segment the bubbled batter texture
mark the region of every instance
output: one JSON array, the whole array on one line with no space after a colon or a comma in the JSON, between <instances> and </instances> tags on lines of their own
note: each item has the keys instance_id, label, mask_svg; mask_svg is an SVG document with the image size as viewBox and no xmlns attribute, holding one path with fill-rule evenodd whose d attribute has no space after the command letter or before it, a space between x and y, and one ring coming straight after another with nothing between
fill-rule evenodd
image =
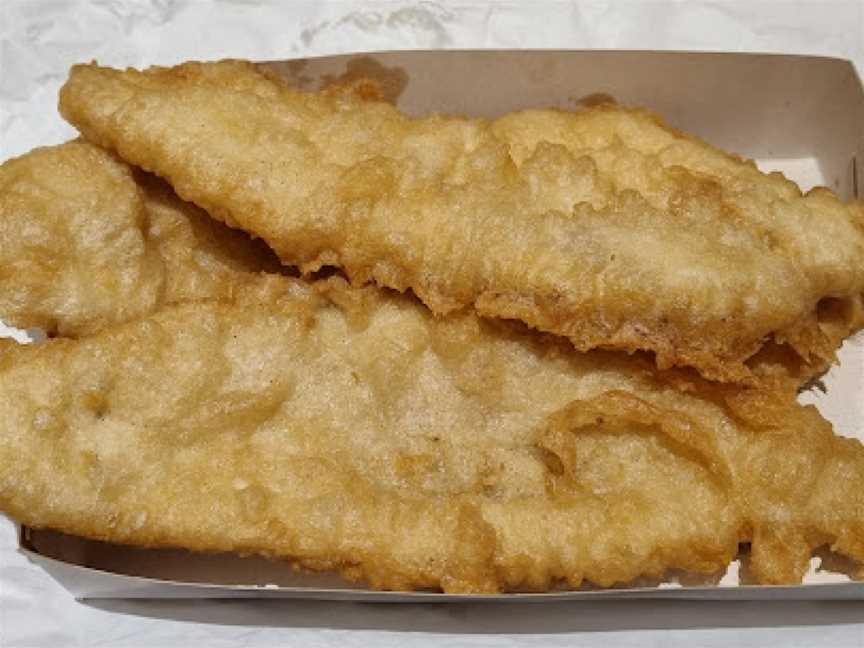
<instances>
[{"instance_id":1,"label":"bubbled batter texture","mask_svg":"<svg viewBox=\"0 0 864 648\"><path fill-rule=\"evenodd\" d=\"M627 582L640 576L660 577L670 568L715 575L737 554L739 542L753 542L751 570L760 583L800 581L813 548L826 544L851 557L864 559L864 489L864 450L859 442L835 437L815 410L762 394L749 404L725 398L722 388L693 379L686 394L643 359L601 352L580 354L564 343L463 313L438 319L414 299L373 289L355 289L337 277L312 285L276 275L262 279L238 300L177 306L81 340L56 339L39 346L6 349L0 357L0 507L24 524L51 527L90 537L145 546L179 546L196 550L252 552L288 559L310 569L333 569L378 588L440 588L449 592L485 592ZM738 410L761 412L748 419Z\"/></svg>"},{"instance_id":2,"label":"bubbled batter texture","mask_svg":"<svg viewBox=\"0 0 864 648\"><path fill-rule=\"evenodd\" d=\"M221 220L262 237L287 262L312 272L323 265L339 265L356 284L371 281L401 291L411 288L432 311L444 314L471 305L483 316L518 319L538 329L568 337L579 350L601 348L654 351L659 367L692 366L708 378L726 382L755 382L765 373L785 372L800 382L825 369L843 338L864 322L864 214L859 204L844 204L825 188L803 195L794 183L670 128L648 112L607 106L575 112L531 109L492 121L440 116L411 119L388 104L337 93L303 93L292 90L249 63L228 61L135 71L76 65L61 94L61 112L89 139L169 181L183 198L193 201Z\"/></svg>"}]
</instances>

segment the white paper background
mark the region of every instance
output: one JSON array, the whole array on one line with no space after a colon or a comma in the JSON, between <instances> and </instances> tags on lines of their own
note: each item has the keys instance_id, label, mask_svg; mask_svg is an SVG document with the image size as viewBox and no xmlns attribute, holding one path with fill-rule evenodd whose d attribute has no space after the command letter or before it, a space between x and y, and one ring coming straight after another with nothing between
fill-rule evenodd
<instances>
[{"instance_id":1,"label":"white paper background","mask_svg":"<svg viewBox=\"0 0 864 648\"><path fill-rule=\"evenodd\" d=\"M0 0L0 161L40 145L62 142L74 133L56 114L56 94L70 63L94 59L113 66L170 64L184 60L230 57L274 59L365 50L408 48L628 48L787 52L830 55L853 59L861 73L864 68L864 3L859 1L609 2L266 2L262 0ZM42 572L17 554L13 524L0 518L0 644L1 648L88 646L256 646L430 645L444 641L449 645L714 646L823 646L864 648L864 603L762 603L614 602L520 606L417 606L274 601L77 603Z\"/></svg>"}]
</instances>

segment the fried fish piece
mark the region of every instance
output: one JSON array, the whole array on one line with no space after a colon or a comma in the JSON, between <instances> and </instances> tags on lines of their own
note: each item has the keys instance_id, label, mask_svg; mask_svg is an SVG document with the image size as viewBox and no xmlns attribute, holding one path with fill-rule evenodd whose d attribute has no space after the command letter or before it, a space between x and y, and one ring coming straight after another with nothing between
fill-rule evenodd
<instances>
[{"instance_id":1,"label":"fried fish piece","mask_svg":"<svg viewBox=\"0 0 864 648\"><path fill-rule=\"evenodd\" d=\"M208 217L201 209L179 200L168 185L157 178L135 171L112 155L82 140L61 145L37 149L0 165L0 319L19 328L39 327L51 333L74 336L91 333L104 327L150 313L162 305L194 299L227 297L262 271L277 271L280 263L263 243L251 241L244 233L230 229Z\"/></svg>"},{"instance_id":2,"label":"fried fish piece","mask_svg":"<svg viewBox=\"0 0 864 648\"><path fill-rule=\"evenodd\" d=\"M462 312L438 319L412 297L370 288L351 288L338 276L315 284L271 276L233 302L202 302L173 307L81 340L56 339L34 348L10 348L0 358L0 508L22 523L119 543L265 554L314 570L333 570L384 589L441 588L448 592L488 592L628 582L640 576L661 577L668 568L714 575L735 557L740 542L752 542L752 571L761 583L793 583L803 576L813 547L825 545L856 560L864 560L864 449L858 441L835 437L816 410L766 392L738 390L742 403L722 396L726 388L693 378L690 394L665 379L647 358L601 351L579 354L564 340Z\"/></svg>"},{"instance_id":3,"label":"fried fish piece","mask_svg":"<svg viewBox=\"0 0 864 648\"><path fill-rule=\"evenodd\" d=\"M802 381L826 368L843 338L864 323L864 211L860 204L844 204L825 188L803 194L794 183L668 127L646 111L604 106L579 111L531 110L491 120L436 116L410 119L390 105L332 92L306 93L293 90L247 62L225 61L126 72L92 65L75 66L60 94L60 112L88 138L168 180L182 197L204 207L212 216L263 237L284 261L311 272L325 264L341 266L355 284L370 281L402 291L410 288L437 314L471 305L484 316L519 319L534 328L568 337L578 349L652 350L660 367L691 366L712 380L751 383L764 356Z\"/></svg>"}]
</instances>

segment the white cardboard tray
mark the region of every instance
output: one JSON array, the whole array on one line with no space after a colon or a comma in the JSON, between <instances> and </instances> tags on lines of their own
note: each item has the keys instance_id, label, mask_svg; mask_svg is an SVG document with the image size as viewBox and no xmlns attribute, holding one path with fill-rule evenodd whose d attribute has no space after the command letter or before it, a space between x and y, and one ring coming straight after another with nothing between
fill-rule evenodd
<instances>
[{"instance_id":1,"label":"white cardboard tray","mask_svg":"<svg viewBox=\"0 0 864 648\"><path fill-rule=\"evenodd\" d=\"M695 134L724 149L755 159L763 171L780 170L804 188L827 185L847 200L864 194L864 90L851 62L823 57L753 54L626 51L483 50L386 52L324 57L270 63L271 67L303 89L316 89L336 79L360 76L378 78L402 110L411 114L443 112L489 117L528 107L573 108L599 94L610 95L622 104L643 106L660 113L671 125ZM294 598L393 602L509 602L638 598L751 600L864 599L864 582L851 582L848 577L818 570L819 558L801 586L755 586L738 584L736 564L718 585L642 584L625 588L499 595L453 595L430 592L379 592L356 587L332 575L298 573L283 564L252 557L197 555L181 551L136 549L90 541L50 531L21 528L19 550L42 567L77 598ZM828 393L813 391L802 394L801 401L815 404L834 424L837 433L864 440L864 343L860 337L846 342L838 365L823 379Z\"/></svg>"}]
</instances>

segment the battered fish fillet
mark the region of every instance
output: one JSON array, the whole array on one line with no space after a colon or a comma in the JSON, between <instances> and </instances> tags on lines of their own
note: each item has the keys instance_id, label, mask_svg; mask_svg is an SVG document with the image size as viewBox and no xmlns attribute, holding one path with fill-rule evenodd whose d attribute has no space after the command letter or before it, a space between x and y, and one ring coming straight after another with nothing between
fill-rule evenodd
<instances>
[{"instance_id":1,"label":"battered fish fillet","mask_svg":"<svg viewBox=\"0 0 864 648\"><path fill-rule=\"evenodd\" d=\"M91 144L76 140L59 146L38 149L0 165L0 319L19 328L39 327L56 334L77 336L153 312L163 304L206 298L230 297L233 292L256 278L259 271L276 271L280 264L266 246L209 218L203 211L178 199L168 185L154 177L132 171L126 164Z\"/></svg>"},{"instance_id":2,"label":"battered fish fillet","mask_svg":"<svg viewBox=\"0 0 864 648\"><path fill-rule=\"evenodd\" d=\"M218 219L263 237L285 262L313 271L325 264L341 266L355 284L370 281L402 291L410 288L439 315L471 305L483 316L518 319L537 329L568 337L578 349L652 350L660 367L693 366L711 380L754 383L754 374L784 370L802 381L826 368L843 338L864 323L864 210L860 204L844 204L825 188L802 194L794 183L668 127L645 111L606 106L577 112L530 110L490 120L437 116L410 119L390 105L329 92L296 92L248 62L227 61L124 72L94 65L75 66L60 95L60 111L86 138L167 179L182 197L197 203Z\"/></svg>"},{"instance_id":3,"label":"battered fish fillet","mask_svg":"<svg viewBox=\"0 0 864 648\"><path fill-rule=\"evenodd\" d=\"M724 388L693 379L690 394L667 382L646 358L602 352L579 354L563 341L465 313L438 319L411 297L348 286L338 278L312 285L279 276L264 280L235 303L213 302L177 306L81 340L56 339L34 348L10 348L0 358L0 508L22 523L120 543L265 554L315 570L334 570L379 589L441 588L448 592L488 592L627 582L639 576L659 577L672 568L714 575L735 557L740 542L752 542L752 571L760 583L789 583L801 580L813 548L823 545L858 560L864 559L864 450L858 441L835 437L816 410L756 392L736 405L722 395Z\"/></svg>"}]
</instances>

